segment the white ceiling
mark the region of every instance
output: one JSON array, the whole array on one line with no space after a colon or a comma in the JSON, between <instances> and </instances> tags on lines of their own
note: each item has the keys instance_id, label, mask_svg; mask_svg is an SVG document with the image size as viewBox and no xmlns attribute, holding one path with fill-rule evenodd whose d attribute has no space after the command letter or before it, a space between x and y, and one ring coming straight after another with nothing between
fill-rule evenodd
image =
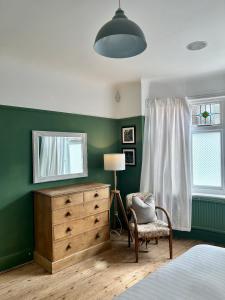
<instances>
[{"instance_id":1,"label":"white ceiling","mask_svg":"<svg viewBox=\"0 0 225 300\"><path fill-rule=\"evenodd\" d=\"M118 5L116 0L0 0L0 55L12 56L29 62L46 65L61 70L75 72L83 76L106 81L112 83L137 80L143 77L154 78L162 77L187 76L225 70L225 0L121 0L122 7L129 18L139 24L146 36L148 47L144 53L134 58L119 60L104 58L94 52L93 47L95 36L102 25L112 17ZM204 40L208 42L208 47L200 51L190 52L184 47L189 43L196 40Z\"/></svg>"}]
</instances>

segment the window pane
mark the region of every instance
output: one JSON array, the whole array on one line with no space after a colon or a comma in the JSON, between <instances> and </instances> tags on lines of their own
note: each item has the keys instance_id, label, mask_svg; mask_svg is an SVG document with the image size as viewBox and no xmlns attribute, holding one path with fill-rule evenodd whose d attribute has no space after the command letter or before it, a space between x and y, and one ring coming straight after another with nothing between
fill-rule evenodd
<instances>
[{"instance_id":1,"label":"window pane","mask_svg":"<svg viewBox=\"0 0 225 300\"><path fill-rule=\"evenodd\" d=\"M198 186L206 186L221 187L221 132L201 132L199 133L192 133L192 139L193 173L193 185Z\"/></svg>"},{"instance_id":2,"label":"window pane","mask_svg":"<svg viewBox=\"0 0 225 300\"><path fill-rule=\"evenodd\" d=\"M217 104L213 104L211 107L211 112L214 113L220 113L220 104L219 103Z\"/></svg>"},{"instance_id":3,"label":"window pane","mask_svg":"<svg viewBox=\"0 0 225 300\"><path fill-rule=\"evenodd\" d=\"M210 103L208 104L198 104L192 105L192 124L198 126L207 126L220 125L221 123L220 103Z\"/></svg>"}]
</instances>

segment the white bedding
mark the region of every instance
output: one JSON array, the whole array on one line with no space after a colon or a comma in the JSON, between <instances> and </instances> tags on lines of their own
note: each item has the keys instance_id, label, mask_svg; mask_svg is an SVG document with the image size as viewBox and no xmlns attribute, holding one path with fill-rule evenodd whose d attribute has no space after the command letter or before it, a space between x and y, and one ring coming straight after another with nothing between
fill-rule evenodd
<instances>
[{"instance_id":1,"label":"white bedding","mask_svg":"<svg viewBox=\"0 0 225 300\"><path fill-rule=\"evenodd\" d=\"M218 247L206 245L199 245L192 248L182 255L169 263L139 282L116 298L116 300L196 300L225 300L225 249Z\"/></svg>"}]
</instances>

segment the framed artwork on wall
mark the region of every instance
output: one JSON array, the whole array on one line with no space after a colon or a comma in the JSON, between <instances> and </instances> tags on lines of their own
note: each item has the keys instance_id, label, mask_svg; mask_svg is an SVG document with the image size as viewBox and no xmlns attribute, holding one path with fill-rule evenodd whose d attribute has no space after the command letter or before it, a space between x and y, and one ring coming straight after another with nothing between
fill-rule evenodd
<instances>
[{"instance_id":1,"label":"framed artwork on wall","mask_svg":"<svg viewBox=\"0 0 225 300\"><path fill-rule=\"evenodd\" d=\"M121 136L122 144L135 144L136 142L136 127L134 126L125 126L127 127L122 127L121 130Z\"/></svg>"},{"instance_id":2,"label":"framed artwork on wall","mask_svg":"<svg viewBox=\"0 0 225 300\"><path fill-rule=\"evenodd\" d=\"M136 149L134 148L122 148L122 153L126 154L125 155L125 164L128 166L136 166Z\"/></svg>"}]
</instances>

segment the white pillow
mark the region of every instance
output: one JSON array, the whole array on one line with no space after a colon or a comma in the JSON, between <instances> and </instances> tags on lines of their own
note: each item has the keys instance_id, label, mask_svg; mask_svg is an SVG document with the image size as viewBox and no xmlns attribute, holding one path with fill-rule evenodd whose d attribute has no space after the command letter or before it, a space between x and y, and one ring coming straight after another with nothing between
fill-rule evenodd
<instances>
[{"instance_id":1,"label":"white pillow","mask_svg":"<svg viewBox=\"0 0 225 300\"><path fill-rule=\"evenodd\" d=\"M143 224L157 221L157 219L155 211L155 203L154 198L151 194L146 200L142 200L141 198L137 196L133 196L132 199L132 207L134 210L136 214L137 218L137 223L139 224Z\"/></svg>"}]
</instances>

